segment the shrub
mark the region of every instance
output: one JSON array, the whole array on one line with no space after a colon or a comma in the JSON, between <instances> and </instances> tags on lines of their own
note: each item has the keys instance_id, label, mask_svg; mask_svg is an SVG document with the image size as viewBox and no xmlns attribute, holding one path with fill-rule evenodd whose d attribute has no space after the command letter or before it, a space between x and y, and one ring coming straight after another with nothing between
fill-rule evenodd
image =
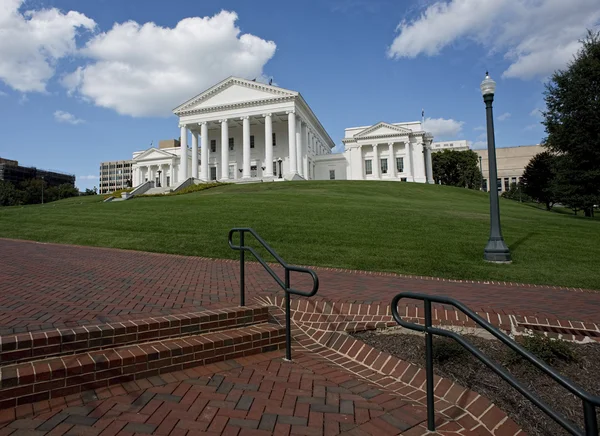
<instances>
[{"instance_id":1,"label":"shrub","mask_svg":"<svg viewBox=\"0 0 600 436\"><path fill-rule=\"evenodd\" d=\"M572 344L566 341L552 338L537 334L530 336L523 336L518 338L518 342L527 350L542 360L551 365L561 362L567 363L576 361L576 356ZM522 359L522 357L513 352L509 359L509 364Z\"/></svg>"}]
</instances>

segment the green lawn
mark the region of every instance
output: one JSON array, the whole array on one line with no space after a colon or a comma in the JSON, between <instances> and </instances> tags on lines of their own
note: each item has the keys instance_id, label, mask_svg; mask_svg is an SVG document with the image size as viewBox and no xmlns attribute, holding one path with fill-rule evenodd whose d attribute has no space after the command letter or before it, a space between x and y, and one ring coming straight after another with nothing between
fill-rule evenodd
<instances>
[{"instance_id":1,"label":"green lawn","mask_svg":"<svg viewBox=\"0 0 600 436\"><path fill-rule=\"evenodd\" d=\"M328 181L228 185L192 194L159 198L139 198L123 202L101 203L99 197L80 197L37 206L0 208L0 236L4 237L224 258L234 258L237 254L229 249L226 240L228 230L235 226L253 226L289 263L384 271L461 279L484 279L558 285L600 289L600 221L544 211L512 201L501 199L503 233L515 260L511 265L492 265L483 261L482 257L489 230L489 202L487 194L458 188L406 183L353 181Z\"/></svg>"}]
</instances>

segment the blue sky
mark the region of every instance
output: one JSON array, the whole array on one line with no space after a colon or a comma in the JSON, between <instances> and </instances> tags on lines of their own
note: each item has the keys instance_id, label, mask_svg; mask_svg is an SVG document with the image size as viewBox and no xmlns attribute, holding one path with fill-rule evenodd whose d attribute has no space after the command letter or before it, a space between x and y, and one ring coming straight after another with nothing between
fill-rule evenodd
<instances>
[{"instance_id":1,"label":"blue sky","mask_svg":"<svg viewBox=\"0 0 600 436\"><path fill-rule=\"evenodd\" d=\"M544 135L538 112L543 106L543 82L554 69L564 67L578 47L577 39L600 23L600 8L595 0L495 0L408 1L388 0L322 0L290 2L272 1L142 0L0 0L0 32L9 30L9 36L0 38L0 156L18 160L25 165L75 173L80 190L97 184L98 165L103 160L130 159L133 151L148 148L152 142L180 136L177 121L169 110L230 74L272 79L280 86L301 92L336 143L340 145L345 126L420 120L422 107L437 140L466 139L481 148L485 113L479 86L487 68L498 84L495 105L497 146L509 146L539 143Z\"/></svg>"}]
</instances>

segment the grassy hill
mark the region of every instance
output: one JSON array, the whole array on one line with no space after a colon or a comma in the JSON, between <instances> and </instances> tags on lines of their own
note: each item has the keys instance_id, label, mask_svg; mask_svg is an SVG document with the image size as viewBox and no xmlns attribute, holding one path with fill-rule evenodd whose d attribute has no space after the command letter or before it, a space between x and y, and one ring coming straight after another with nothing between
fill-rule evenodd
<instances>
[{"instance_id":1,"label":"grassy hill","mask_svg":"<svg viewBox=\"0 0 600 436\"><path fill-rule=\"evenodd\" d=\"M489 202L487 194L458 188L407 183L351 181L328 181L228 185L192 194L159 198L138 198L127 202L103 203L99 197L79 197L44 205L0 208L0 237L111 247L231 259L237 255L228 248L226 239L228 230L235 226L253 226L289 263L384 271L461 279L484 279L600 289L600 221L543 211L527 205L501 199L501 219L504 237L512 252L514 261L512 265L492 265L481 260L489 230Z\"/></svg>"}]
</instances>

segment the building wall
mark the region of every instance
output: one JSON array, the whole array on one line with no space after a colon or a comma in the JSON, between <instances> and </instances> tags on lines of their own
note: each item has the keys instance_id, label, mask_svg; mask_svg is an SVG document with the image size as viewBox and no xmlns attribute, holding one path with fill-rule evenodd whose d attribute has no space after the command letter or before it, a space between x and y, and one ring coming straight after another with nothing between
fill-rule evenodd
<instances>
[{"instance_id":1,"label":"building wall","mask_svg":"<svg viewBox=\"0 0 600 436\"><path fill-rule=\"evenodd\" d=\"M453 150L462 151L469 150L470 148L467 140L454 140L450 141L432 142L432 152L436 152L441 151L446 149Z\"/></svg>"},{"instance_id":2,"label":"building wall","mask_svg":"<svg viewBox=\"0 0 600 436\"><path fill-rule=\"evenodd\" d=\"M344 180L348 179L347 172L349 165L348 156L344 153L335 153L337 154L326 155L322 155L315 158L314 163L315 180Z\"/></svg>"},{"instance_id":3,"label":"building wall","mask_svg":"<svg viewBox=\"0 0 600 436\"><path fill-rule=\"evenodd\" d=\"M118 190L127 188L131 186L132 174L131 167L132 169L132 161L128 160L123 160L119 161L109 161L100 163L99 192L101 194L111 193Z\"/></svg>"},{"instance_id":4,"label":"building wall","mask_svg":"<svg viewBox=\"0 0 600 436\"><path fill-rule=\"evenodd\" d=\"M48 186L58 186L64 184L68 184L74 187L75 185L75 176L73 175L52 171L39 169L34 167L27 167L21 166L11 163L0 163L0 180L10 182L16 185L21 182L32 179L43 179ZM8 161L12 163L17 161Z\"/></svg>"},{"instance_id":5,"label":"building wall","mask_svg":"<svg viewBox=\"0 0 600 436\"><path fill-rule=\"evenodd\" d=\"M539 145L523 146L496 148L496 154L498 177L501 181L501 186L498 191L502 192L507 191L512 183L518 183L522 176L525 168L533 156L544 151L543 147ZM488 149L482 149L480 150L474 150L481 158L481 163L484 181L484 186L488 191L490 186L489 174Z\"/></svg>"}]
</instances>

